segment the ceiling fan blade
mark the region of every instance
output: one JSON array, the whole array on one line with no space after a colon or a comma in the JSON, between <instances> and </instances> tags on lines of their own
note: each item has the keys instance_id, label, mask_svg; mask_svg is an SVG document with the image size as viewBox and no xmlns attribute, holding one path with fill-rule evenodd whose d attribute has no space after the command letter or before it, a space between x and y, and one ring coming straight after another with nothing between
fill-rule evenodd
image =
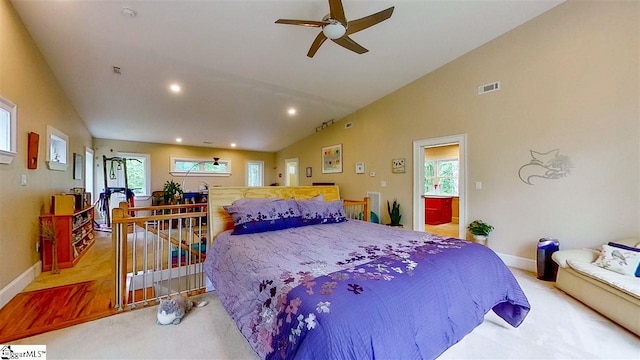
<instances>
[{"instance_id":1,"label":"ceiling fan blade","mask_svg":"<svg viewBox=\"0 0 640 360\"><path fill-rule=\"evenodd\" d=\"M346 26L347 22L341 0L329 0L330 13L330 17L334 19L339 21L341 23Z\"/></svg>"},{"instance_id":2,"label":"ceiling fan blade","mask_svg":"<svg viewBox=\"0 0 640 360\"><path fill-rule=\"evenodd\" d=\"M324 42L327 39L323 32L320 32L317 37L316 37L309 50L307 56L311 58L313 57L320 47Z\"/></svg>"},{"instance_id":3,"label":"ceiling fan blade","mask_svg":"<svg viewBox=\"0 0 640 360\"><path fill-rule=\"evenodd\" d=\"M296 25L300 26L313 27L322 27L329 23L323 21L303 20L283 19L279 19L274 23L281 24Z\"/></svg>"},{"instance_id":4,"label":"ceiling fan blade","mask_svg":"<svg viewBox=\"0 0 640 360\"><path fill-rule=\"evenodd\" d=\"M362 54L368 52L368 50L360 45L354 41L349 37L346 35L342 37L337 39L333 39L334 42L343 47L355 52L359 54Z\"/></svg>"},{"instance_id":5,"label":"ceiling fan blade","mask_svg":"<svg viewBox=\"0 0 640 360\"><path fill-rule=\"evenodd\" d=\"M349 35L358 32L390 18L394 10L394 6L379 12L356 20L350 21L348 23L346 34Z\"/></svg>"}]
</instances>

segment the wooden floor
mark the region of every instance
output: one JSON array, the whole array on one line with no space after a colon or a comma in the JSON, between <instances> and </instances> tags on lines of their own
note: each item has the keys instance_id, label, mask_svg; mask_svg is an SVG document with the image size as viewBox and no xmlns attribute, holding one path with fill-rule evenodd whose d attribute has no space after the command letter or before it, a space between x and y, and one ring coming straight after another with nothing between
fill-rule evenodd
<instances>
[{"instance_id":1,"label":"wooden floor","mask_svg":"<svg viewBox=\"0 0 640 360\"><path fill-rule=\"evenodd\" d=\"M111 232L96 231L95 242L75 267L63 269L57 274L43 272L19 294L0 310L0 344L10 341L66 327L112 315L117 313L112 304L114 287L113 282L113 258ZM137 264L141 266L144 254L142 241L136 241L134 234L130 232L128 240L129 246L127 263L131 264L133 253L132 248L135 241L137 250L136 254ZM163 259L168 257L168 248L165 248ZM135 298L140 299L143 293L138 293ZM155 295L148 292L147 297L151 298ZM164 264L166 269L168 260Z\"/></svg>"},{"instance_id":2,"label":"wooden floor","mask_svg":"<svg viewBox=\"0 0 640 360\"><path fill-rule=\"evenodd\" d=\"M111 305L111 295L113 288L113 283L111 279L100 279L77 284L65 285L53 288L21 293L16 296L4 307L0 311L0 344L26 337L70 326L112 315L117 312Z\"/></svg>"},{"instance_id":3,"label":"wooden floor","mask_svg":"<svg viewBox=\"0 0 640 360\"><path fill-rule=\"evenodd\" d=\"M44 272L0 310L0 344L5 344L10 341L70 326L115 314L116 310L111 306L113 290L111 247L111 233L96 232L96 242L79 263L72 268L62 269L60 274L53 274L49 272Z\"/></svg>"},{"instance_id":4,"label":"wooden floor","mask_svg":"<svg viewBox=\"0 0 640 360\"><path fill-rule=\"evenodd\" d=\"M54 274L49 271L42 273L22 291L25 292L84 282L98 279L109 278L112 276L113 259L111 250L112 246L111 233L96 231L94 244L74 267L61 269L59 274Z\"/></svg>"},{"instance_id":5,"label":"wooden floor","mask_svg":"<svg viewBox=\"0 0 640 360\"><path fill-rule=\"evenodd\" d=\"M431 225L425 224L425 231L434 234L444 236L459 238L459 224L455 223L444 223L446 224L435 225Z\"/></svg>"}]
</instances>

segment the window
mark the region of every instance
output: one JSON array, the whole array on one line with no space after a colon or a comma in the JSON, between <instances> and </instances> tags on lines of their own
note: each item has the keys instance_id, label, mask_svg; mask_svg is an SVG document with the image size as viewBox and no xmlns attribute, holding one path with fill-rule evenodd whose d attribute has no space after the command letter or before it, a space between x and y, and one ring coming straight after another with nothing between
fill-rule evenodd
<instances>
[{"instance_id":1,"label":"window","mask_svg":"<svg viewBox=\"0 0 640 360\"><path fill-rule=\"evenodd\" d=\"M263 186L263 175L264 161L247 161L247 186Z\"/></svg>"},{"instance_id":2,"label":"window","mask_svg":"<svg viewBox=\"0 0 640 360\"><path fill-rule=\"evenodd\" d=\"M130 153L119 153L118 156L122 158L126 159L127 181L128 188L131 189L136 197L142 197L151 196L150 175L150 154ZM124 182L118 185L124 187Z\"/></svg>"},{"instance_id":3,"label":"window","mask_svg":"<svg viewBox=\"0 0 640 360\"><path fill-rule=\"evenodd\" d=\"M69 163L68 159L69 149L69 145L68 136L60 131L50 126L47 126L47 158L46 162L50 170L66 171Z\"/></svg>"},{"instance_id":4,"label":"window","mask_svg":"<svg viewBox=\"0 0 640 360\"><path fill-rule=\"evenodd\" d=\"M17 106L0 96L0 164L11 164L17 153L17 140L16 136L17 130Z\"/></svg>"},{"instance_id":5,"label":"window","mask_svg":"<svg viewBox=\"0 0 640 360\"><path fill-rule=\"evenodd\" d=\"M425 194L434 194L459 195L459 161L456 159L447 159L445 160L433 160L425 162Z\"/></svg>"},{"instance_id":6,"label":"window","mask_svg":"<svg viewBox=\"0 0 640 360\"><path fill-rule=\"evenodd\" d=\"M206 159L171 157L171 175L176 176L231 176L231 160L218 160L218 164L215 164L213 159Z\"/></svg>"}]
</instances>

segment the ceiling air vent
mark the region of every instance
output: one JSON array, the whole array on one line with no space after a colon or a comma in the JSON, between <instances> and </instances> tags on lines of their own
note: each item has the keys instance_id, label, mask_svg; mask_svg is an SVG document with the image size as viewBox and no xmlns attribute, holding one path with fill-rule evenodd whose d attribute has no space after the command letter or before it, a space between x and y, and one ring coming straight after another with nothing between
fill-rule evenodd
<instances>
[{"instance_id":1,"label":"ceiling air vent","mask_svg":"<svg viewBox=\"0 0 640 360\"><path fill-rule=\"evenodd\" d=\"M478 87L478 94L480 95L491 92L500 90L501 86L500 81L499 81L491 83L482 85Z\"/></svg>"}]
</instances>

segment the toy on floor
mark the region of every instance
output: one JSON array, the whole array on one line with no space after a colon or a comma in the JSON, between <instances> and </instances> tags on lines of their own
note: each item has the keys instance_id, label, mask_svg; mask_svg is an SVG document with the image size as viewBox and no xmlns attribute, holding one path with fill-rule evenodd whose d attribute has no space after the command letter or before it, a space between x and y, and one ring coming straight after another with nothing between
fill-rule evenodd
<instances>
[{"instance_id":1,"label":"toy on floor","mask_svg":"<svg viewBox=\"0 0 640 360\"><path fill-rule=\"evenodd\" d=\"M208 304L208 301L195 302L184 295L180 295L170 299L161 299L158 307L157 318L157 323L160 325L166 325L171 324L178 325L183 317L194 307L202 307Z\"/></svg>"}]
</instances>

